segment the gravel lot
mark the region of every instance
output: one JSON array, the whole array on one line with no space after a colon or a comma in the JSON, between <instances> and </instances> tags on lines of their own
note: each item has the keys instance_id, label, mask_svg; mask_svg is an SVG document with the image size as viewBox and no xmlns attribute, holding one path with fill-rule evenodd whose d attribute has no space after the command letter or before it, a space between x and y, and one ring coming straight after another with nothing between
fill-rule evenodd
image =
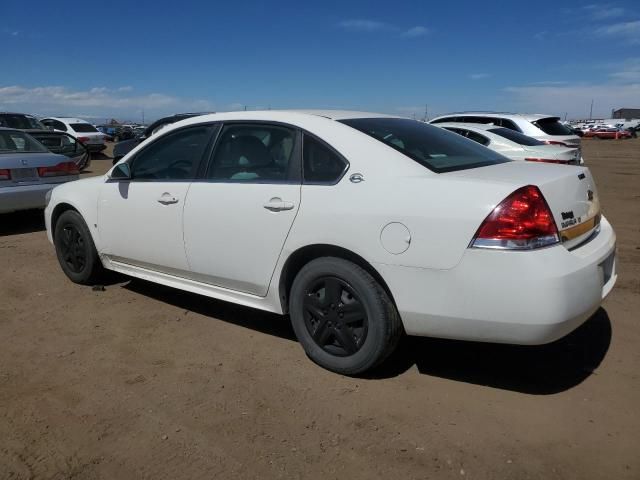
<instances>
[{"instance_id":1,"label":"gravel lot","mask_svg":"<svg viewBox=\"0 0 640 480\"><path fill-rule=\"evenodd\" d=\"M308 361L295 341L287 319L138 281L107 285L105 292L75 285L64 277L45 234L40 212L0 216L0 479L93 479L328 478L625 479L640 479L640 139L625 141L584 141L584 155L596 178L604 210L618 234L619 283L598 313L577 332L554 344L542 347L515 347L426 339L407 339L392 362L367 379L346 378L325 371ZM105 172L111 159L93 160L92 174Z\"/></svg>"}]
</instances>

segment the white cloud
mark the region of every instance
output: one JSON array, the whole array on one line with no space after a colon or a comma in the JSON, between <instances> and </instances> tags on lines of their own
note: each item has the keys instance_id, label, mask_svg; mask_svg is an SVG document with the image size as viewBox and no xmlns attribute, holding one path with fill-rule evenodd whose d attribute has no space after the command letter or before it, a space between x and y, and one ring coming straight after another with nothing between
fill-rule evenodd
<instances>
[{"instance_id":1,"label":"white cloud","mask_svg":"<svg viewBox=\"0 0 640 480\"><path fill-rule=\"evenodd\" d=\"M634 44L640 43L640 20L635 20L637 21L623 22L608 25L600 27L595 30L595 33L600 36L607 37Z\"/></svg>"},{"instance_id":2,"label":"white cloud","mask_svg":"<svg viewBox=\"0 0 640 480\"><path fill-rule=\"evenodd\" d=\"M640 82L621 85L615 85L607 83L597 84L539 85L512 86L505 89L511 98L512 103L518 111L562 115L567 112L569 117L582 118L589 114L590 102L594 100L594 116L607 116L613 108L637 106L640 95Z\"/></svg>"},{"instance_id":3,"label":"white cloud","mask_svg":"<svg viewBox=\"0 0 640 480\"><path fill-rule=\"evenodd\" d=\"M608 75L613 81L621 83L629 83L640 82L640 58L632 58L620 63L612 65L611 67L613 71Z\"/></svg>"},{"instance_id":4,"label":"white cloud","mask_svg":"<svg viewBox=\"0 0 640 480\"><path fill-rule=\"evenodd\" d=\"M430 32L429 29L423 26L415 26L411 28L410 28L402 33L402 37L413 38L418 37L426 35Z\"/></svg>"},{"instance_id":5,"label":"white cloud","mask_svg":"<svg viewBox=\"0 0 640 480\"><path fill-rule=\"evenodd\" d=\"M377 21L368 19L351 19L342 21L338 25L339 27L349 31L366 32L370 32L388 29L390 26L382 22Z\"/></svg>"},{"instance_id":6,"label":"white cloud","mask_svg":"<svg viewBox=\"0 0 640 480\"><path fill-rule=\"evenodd\" d=\"M488 78L492 75L485 73L471 73L473 74L469 74L469 78L473 80L479 80Z\"/></svg>"},{"instance_id":7,"label":"white cloud","mask_svg":"<svg viewBox=\"0 0 640 480\"><path fill-rule=\"evenodd\" d=\"M82 111L87 116L131 115L143 109L151 114L158 113L173 113L183 111L205 111L214 109L207 100L189 99L158 93L131 95L132 87L123 87L116 89L110 89L106 87L95 87L88 90L73 90L60 86L25 87L17 85L11 86L0 86L0 110L6 109L23 111L27 113L76 115L78 111Z\"/></svg>"},{"instance_id":8,"label":"white cloud","mask_svg":"<svg viewBox=\"0 0 640 480\"><path fill-rule=\"evenodd\" d=\"M536 33L533 36L534 39L540 41L544 40L548 35L548 31L540 31Z\"/></svg>"},{"instance_id":9,"label":"white cloud","mask_svg":"<svg viewBox=\"0 0 640 480\"><path fill-rule=\"evenodd\" d=\"M596 20L605 20L622 16L626 13L625 9L620 7L615 7L610 4L592 4L582 7L588 14L591 19Z\"/></svg>"}]
</instances>

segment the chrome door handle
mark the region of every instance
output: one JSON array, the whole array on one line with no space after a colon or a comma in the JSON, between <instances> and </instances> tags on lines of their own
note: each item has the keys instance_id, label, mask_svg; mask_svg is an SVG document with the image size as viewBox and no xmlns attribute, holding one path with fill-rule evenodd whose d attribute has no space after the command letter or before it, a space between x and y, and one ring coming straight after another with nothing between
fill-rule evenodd
<instances>
[{"instance_id":1,"label":"chrome door handle","mask_svg":"<svg viewBox=\"0 0 640 480\"><path fill-rule=\"evenodd\" d=\"M165 205L178 203L179 199L176 197L168 193L164 193L157 201L162 204Z\"/></svg>"},{"instance_id":2,"label":"chrome door handle","mask_svg":"<svg viewBox=\"0 0 640 480\"><path fill-rule=\"evenodd\" d=\"M294 203L285 201L277 197L275 197L268 202L263 205L264 208L270 211L275 212L287 210L290 210L294 208Z\"/></svg>"}]
</instances>

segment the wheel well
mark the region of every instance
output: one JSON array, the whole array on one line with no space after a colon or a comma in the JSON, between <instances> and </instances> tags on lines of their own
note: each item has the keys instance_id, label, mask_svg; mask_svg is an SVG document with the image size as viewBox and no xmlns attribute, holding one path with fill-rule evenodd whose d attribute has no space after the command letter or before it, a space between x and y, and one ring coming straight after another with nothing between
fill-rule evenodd
<instances>
[{"instance_id":1,"label":"wheel well","mask_svg":"<svg viewBox=\"0 0 640 480\"><path fill-rule=\"evenodd\" d=\"M281 305L284 313L288 313L288 306L289 294L295 278L300 270L309 262L317 258L330 256L344 259L353 262L369 273L384 289L395 306L395 301L389 287L376 269L362 257L349 250L344 248L326 244L317 244L304 247L291 254L285 263L280 277L279 288Z\"/></svg>"},{"instance_id":2,"label":"wheel well","mask_svg":"<svg viewBox=\"0 0 640 480\"><path fill-rule=\"evenodd\" d=\"M59 217L66 211L71 210L76 211L78 210L69 204L65 203L60 203L54 208L51 219L51 235L55 240L55 226Z\"/></svg>"}]
</instances>

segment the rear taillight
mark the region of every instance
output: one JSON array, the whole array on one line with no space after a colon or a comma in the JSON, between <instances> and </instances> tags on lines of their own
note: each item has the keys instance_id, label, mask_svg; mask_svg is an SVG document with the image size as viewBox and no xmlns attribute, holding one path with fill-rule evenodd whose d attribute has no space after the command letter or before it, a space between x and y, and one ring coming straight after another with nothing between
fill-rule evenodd
<instances>
[{"instance_id":1,"label":"rear taillight","mask_svg":"<svg viewBox=\"0 0 640 480\"><path fill-rule=\"evenodd\" d=\"M482 223L469 247L517 250L527 250L545 247L559 242L558 230L551 211L541 192L536 186L528 185L513 192L496 207Z\"/></svg>"},{"instance_id":2,"label":"rear taillight","mask_svg":"<svg viewBox=\"0 0 640 480\"><path fill-rule=\"evenodd\" d=\"M89 137L79 136L81 137L77 137L77 140L82 143L85 143L89 141Z\"/></svg>"},{"instance_id":3,"label":"rear taillight","mask_svg":"<svg viewBox=\"0 0 640 480\"><path fill-rule=\"evenodd\" d=\"M565 165L570 163L570 160L560 160L554 159L534 158L525 158L526 161L537 162L547 163L560 164L565 164Z\"/></svg>"},{"instance_id":4,"label":"rear taillight","mask_svg":"<svg viewBox=\"0 0 640 480\"><path fill-rule=\"evenodd\" d=\"M561 141L545 140L542 142L549 145L553 145L569 147L571 146Z\"/></svg>"},{"instance_id":5,"label":"rear taillight","mask_svg":"<svg viewBox=\"0 0 640 480\"><path fill-rule=\"evenodd\" d=\"M78 175L79 173L78 166L73 162L64 162L58 164L54 166L44 167L38 167L38 175L41 177L50 177L72 175Z\"/></svg>"},{"instance_id":6,"label":"rear taillight","mask_svg":"<svg viewBox=\"0 0 640 480\"><path fill-rule=\"evenodd\" d=\"M11 178L11 171L8 169L0 169L0 180L10 180Z\"/></svg>"}]
</instances>

